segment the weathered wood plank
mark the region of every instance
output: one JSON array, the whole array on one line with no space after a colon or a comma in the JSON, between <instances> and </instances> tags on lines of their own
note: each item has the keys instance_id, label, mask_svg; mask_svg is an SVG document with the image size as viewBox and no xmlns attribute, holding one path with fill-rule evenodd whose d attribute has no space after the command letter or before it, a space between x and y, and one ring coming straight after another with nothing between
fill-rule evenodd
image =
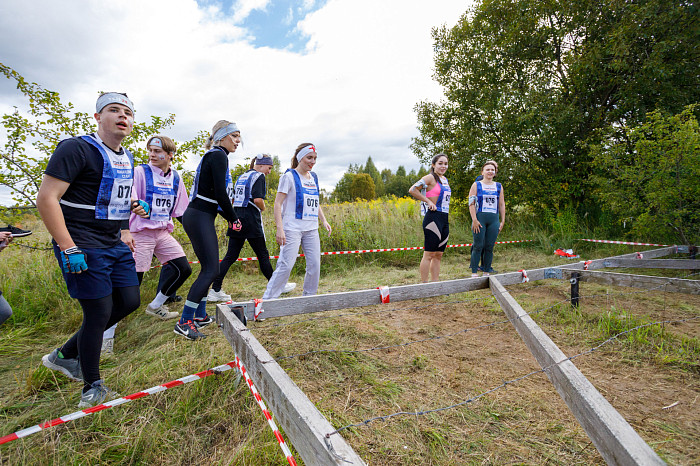
<instances>
[{"instance_id":1,"label":"weathered wood plank","mask_svg":"<svg viewBox=\"0 0 700 466\"><path fill-rule=\"evenodd\" d=\"M376 305L381 303L380 292L376 289L364 290L297 297L282 298L267 300L263 303L264 312L261 317L270 318L305 314L324 311ZM488 288L488 277L466 278L419 284L396 286L390 288L390 298L392 303L397 302L464 292ZM550 268L561 269L566 268L584 270L584 261L566 263L558 266L527 270L528 277L532 281L545 279L545 271ZM518 272L510 272L496 275L500 283L505 286L517 284L522 282L522 274ZM604 261L617 258L626 259L636 258L636 252L610 258L594 260L588 266L589 270L604 268ZM675 247L667 247L654 250L644 251L644 255L649 258L666 256L674 253ZM246 309L246 316L252 320L253 316L253 307L251 302L233 303L242 306Z\"/></svg>"},{"instance_id":2,"label":"weathered wood plank","mask_svg":"<svg viewBox=\"0 0 700 466\"><path fill-rule=\"evenodd\" d=\"M498 280L498 276L492 276L490 282L490 286L497 300L534 356L581 425L607 463L617 465L660 465L665 464L627 422L565 355L512 297Z\"/></svg>"},{"instance_id":3,"label":"weathered wood plank","mask_svg":"<svg viewBox=\"0 0 700 466\"><path fill-rule=\"evenodd\" d=\"M262 317L266 318L286 316L331 310L358 307L381 304L381 295L378 289L364 290L297 297L273 299L264 301L263 305L264 311ZM391 302L410 300L488 288L488 278L484 277L452 280L429 283L390 287L390 296ZM252 314L252 306L247 305L249 311L245 314L250 318Z\"/></svg>"},{"instance_id":4,"label":"weathered wood plank","mask_svg":"<svg viewBox=\"0 0 700 466\"><path fill-rule=\"evenodd\" d=\"M587 270L589 271L579 271L581 281L625 287L631 287L651 290L656 288L660 291L676 292L695 295L700 294L700 280L692 280L676 278L651 276L621 273L615 272L604 272ZM569 278L571 270L563 269L563 273Z\"/></svg>"},{"instance_id":5,"label":"weathered wood plank","mask_svg":"<svg viewBox=\"0 0 700 466\"><path fill-rule=\"evenodd\" d=\"M668 269L700 270L700 260L680 259L627 259L611 258L604 261L606 267L646 268Z\"/></svg>"},{"instance_id":6,"label":"weathered wood plank","mask_svg":"<svg viewBox=\"0 0 700 466\"><path fill-rule=\"evenodd\" d=\"M227 305L219 304L217 308L217 321L221 324L224 334L248 372L256 387L272 411L294 447L307 465L362 465L366 464L338 433L328 439L339 458L328 449L325 442L325 435L336 430L257 340L230 310Z\"/></svg>"}]
</instances>

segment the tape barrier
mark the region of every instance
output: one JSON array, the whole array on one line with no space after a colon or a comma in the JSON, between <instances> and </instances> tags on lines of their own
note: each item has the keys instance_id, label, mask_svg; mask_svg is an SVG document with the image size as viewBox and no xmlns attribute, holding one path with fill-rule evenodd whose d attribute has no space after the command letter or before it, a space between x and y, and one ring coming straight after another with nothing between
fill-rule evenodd
<instances>
[{"instance_id":1,"label":"tape barrier","mask_svg":"<svg viewBox=\"0 0 700 466\"><path fill-rule=\"evenodd\" d=\"M297 464L282 436L265 404L250 378L244 365L240 361L237 355L235 361L249 388L256 401L263 412L268 423L278 441L280 447L284 453L288 462L292 466L296 466Z\"/></svg>"},{"instance_id":2,"label":"tape barrier","mask_svg":"<svg viewBox=\"0 0 700 466\"><path fill-rule=\"evenodd\" d=\"M51 420L13 433L0 438L0 445L19 439L52 427L72 421L103 410L107 409L175 387L227 371L237 367L244 377L251 392L261 408L290 465L296 466L295 460L266 408L252 381L248 376L244 367L237 356L235 360L219 366L194 374L126 396L122 397Z\"/></svg>"},{"instance_id":3,"label":"tape barrier","mask_svg":"<svg viewBox=\"0 0 700 466\"><path fill-rule=\"evenodd\" d=\"M383 252L400 251L423 250L423 247L406 247L402 248L390 248L376 249L354 250L343 251L321 252L321 255L334 255L355 254L368 253ZM531 242L535 240L516 240L514 241L500 241L494 244L509 244ZM468 247L472 246L472 243L461 244L447 245L446 248L464 247ZM255 261L259 259L256 257L250 257L246 258L238 258L237 261ZM200 261L190 261L189 264L198 264ZM270 259L278 259L280 256L270 256ZM157 265L150 268L152 269L161 267L163 265ZM304 254L298 254L297 257L304 257Z\"/></svg>"},{"instance_id":4,"label":"tape barrier","mask_svg":"<svg viewBox=\"0 0 700 466\"><path fill-rule=\"evenodd\" d=\"M646 246L667 247L672 245L662 244L651 243L631 242L620 241L608 240L584 239L579 239L576 241L583 241L601 243L612 244L633 245L642 246Z\"/></svg>"}]
</instances>

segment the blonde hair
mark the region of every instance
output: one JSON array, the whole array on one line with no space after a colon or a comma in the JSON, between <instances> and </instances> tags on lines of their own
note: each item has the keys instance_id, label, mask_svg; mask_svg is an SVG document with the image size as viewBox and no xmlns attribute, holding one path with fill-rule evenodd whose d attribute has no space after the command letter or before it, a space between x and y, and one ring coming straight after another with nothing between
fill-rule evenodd
<instances>
[{"instance_id":1,"label":"blonde hair","mask_svg":"<svg viewBox=\"0 0 700 466\"><path fill-rule=\"evenodd\" d=\"M213 135L220 129L228 126L231 122L224 120L219 120L213 127L210 135L207 139L205 143L204 148L207 150L211 149L215 142L219 142L213 140Z\"/></svg>"}]
</instances>

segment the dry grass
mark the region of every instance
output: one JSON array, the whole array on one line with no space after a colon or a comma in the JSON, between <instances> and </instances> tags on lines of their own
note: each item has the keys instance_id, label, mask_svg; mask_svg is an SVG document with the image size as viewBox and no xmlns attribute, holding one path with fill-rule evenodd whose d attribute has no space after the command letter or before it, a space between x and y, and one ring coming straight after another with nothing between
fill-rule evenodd
<instances>
[{"instance_id":1,"label":"dry grass","mask_svg":"<svg viewBox=\"0 0 700 466\"><path fill-rule=\"evenodd\" d=\"M316 353L280 361L282 366L336 428L400 411L421 411L454 405L539 368L488 290L431 299L272 320L250 326L254 334L276 358L322 349L357 350L434 338L420 343L374 351ZM235 388L231 371L84 418L0 447L0 463L17 464L73 463L94 464L187 464L200 463L256 465L287 464L261 413L243 384ZM603 464L602 459L545 376L538 373L462 406L422 416L401 416L345 430L342 434L369 464L394 465L417 464ZM666 326L662 335L648 334L612 343L574 362L663 458L673 464L698 464L700 378L691 358L697 359L698 321ZM30 293L37 298L17 304L17 313L36 313L24 323L0 327L0 436L76 410L80 386L41 367L40 357L61 342L81 321L77 305L64 294L50 254L15 248L4 250L0 267L3 288L11 298ZM103 360L102 369L108 384L125 395L230 361L233 357L229 344L216 328L206 328L207 340L195 343L174 338L171 323L155 321L138 310L118 326L114 357ZM604 329L626 322L683 319L700 316L700 297L656 292L584 299L578 313L564 305L535 315L538 322L566 354L578 354L608 337ZM421 252L396 253L396 260L367 255L361 261L344 256L324 258L320 292L331 292L419 282L417 266ZM501 272L565 263L553 255L547 246L512 245L497 248L494 267ZM535 311L568 298L568 282L516 285L509 289L526 310ZM226 279L224 289L241 301L262 295L265 283L255 263L238 263ZM441 279L465 277L469 253L452 249L444 257ZM635 251L625 247L584 248L586 259ZM633 291L582 284L582 296ZM142 291L143 302L151 298L157 278L156 272L147 274ZM303 281L303 260L292 279ZM320 319L293 324L312 316ZM691 342L684 347L678 343L684 338ZM32 238L44 239L40 230ZM661 409L677 401L675 408Z\"/></svg>"}]
</instances>

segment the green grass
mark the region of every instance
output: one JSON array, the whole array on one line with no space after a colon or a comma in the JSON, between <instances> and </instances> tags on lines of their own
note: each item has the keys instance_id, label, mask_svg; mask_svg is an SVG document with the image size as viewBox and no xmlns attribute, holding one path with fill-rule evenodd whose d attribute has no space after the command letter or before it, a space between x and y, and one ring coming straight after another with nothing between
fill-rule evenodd
<instances>
[{"instance_id":1,"label":"green grass","mask_svg":"<svg viewBox=\"0 0 700 466\"><path fill-rule=\"evenodd\" d=\"M255 465L287 464L245 382L236 386L233 370L58 426L0 447L0 462L11 464L182 464L199 463ZM370 464L594 464L602 461L571 416L553 416L551 408L558 398L544 375L460 408L418 417L401 417L343 431L343 435ZM484 363L477 357L492 357L502 340L522 344L507 323L479 334L472 332L445 340L395 349L356 353L338 352L315 354L281 361L282 366L336 428L382 414L450 405L495 386L513 374L493 374L503 363ZM52 252L36 251L14 245L0 253L0 285L15 314L0 330L0 436L77 410L80 386L41 366L41 356L59 345L79 327L82 317L78 304L68 296ZM355 313L359 315L254 331L273 358L323 349L351 350L398 344L504 319L502 310L486 290L392 305L363 316L363 310L332 311L323 315ZM157 321L138 310L118 326L114 356L104 359L100 367L108 385L125 395L231 361L234 355L222 332L208 327L208 338L198 343L181 340L172 333L172 322ZM421 221L414 204L398 202L330 205L325 210L334 229L332 236L321 235L323 251L416 246L422 245ZM564 304L534 317L562 345L588 348L634 326L661 319L661 314L647 315L625 300L584 301L577 311ZM320 293L417 283L421 250L323 257ZM624 351L625 360L674 374L679 370L697 384L698 338L682 329L650 327L621 336L610 348ZM572 247L586 259L633 252L633 247L572 242L578 235L560 236L509 223L498 240L535 239L533 243L496 247L494 269L507 271L567 263L551 254L556 247ZM224 283L224 290L240 301L262 296L266 284L255 262L234 264ZM676 445L695 436L684 423L658 423L654 441L680 463L692 456L691 448ZM541 287L510 287L514 296L529 312L567 298L566 283ZM677 316L699 315L697 301L645 295L643 305ZM462 278L468 274L469 248L456 248L446 251L441 270L441 279ZM451 226L451 244L472 242L468 225L455 219ZM17 243L47 247L49 238L39 223L24 226L34 228L35 234ZM143 305L153 297L159 270L147 272L141 292ZM477 314L456 313L443 321L437 309L456 307L449 302L466 299L464 309ZM265 219L270 253L277 254L269 210ZM291 279L303 283L304 260L298 262ZM199 270L195 264L193 277L182 287L183 296ZM179 225L175 232L183 243L189 243ZM189 258L194 259L190 245L184 245ZM241 256L254 255L247 245ZM606 346L601 354L613 355ZM301 295L301 285L291 295ZM464 350L453 355L456 346Z\"/></svg>"}]
</instances>

